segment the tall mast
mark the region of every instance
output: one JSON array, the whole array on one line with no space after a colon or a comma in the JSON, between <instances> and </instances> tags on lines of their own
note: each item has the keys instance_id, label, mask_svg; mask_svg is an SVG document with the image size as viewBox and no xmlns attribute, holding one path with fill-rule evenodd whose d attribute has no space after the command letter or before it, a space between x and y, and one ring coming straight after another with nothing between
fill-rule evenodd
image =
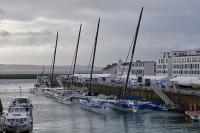
<instances>
[{"instance_id":1,"label":"tall mast","mask_svg":"<svg viewBox=\"0 0 200 133\"><path fill-rule=\"evenodd\" d=\"M72 84L73 84L73 80L75 71L76 64L77 56L79 45L80 36L81 32L82 24L80 26L78 37L76 48L75 53L75 58L73 66L72 80Z\"/></svg>"},{"instance_id":2,"label":"tall mast","mask_svg":"<svg viewBox=\"0 0 200 133\"><path fill-rule=\"evenodd\" d=\"M134 53L137 40L137 38L139 30L141 20L143 11L143 7L142 7L139 18L139 20L136 30L135 34L134 38L135 36L134 41L134 45L133 45L131 57L129 66L127 75L126 82L123 94L124 96L126 93L127 86L129 77L132 64L133 57Z\"/></svg>"},{"instance_id":3,"label":"tall mast","mask_svg":"<svg viewBox=\"0 0 200 133\"><path fill-rule=\"evenodd\" d=\"M97 43L98 35L100 23L100 19L99 17L97 28L95 39L94 46L93 56L92 60L92 64L90 76L90 82L89 91L89 95L91 92L91 84L93 71L94 63L96 51L96 47Z\"/></svg>"},{"instance_id":4,"label":"tall mast","mask_svg":"<svg viewBox=\"0 0 200 133\"><path fill-rule=\"evenodd\" d=\"M57 30L56 43L54 53L52 65L52 68L51 75L53 79L54 70L55 60L57 48L58 36L58 30Z\"/></svg>"}]
</instances>

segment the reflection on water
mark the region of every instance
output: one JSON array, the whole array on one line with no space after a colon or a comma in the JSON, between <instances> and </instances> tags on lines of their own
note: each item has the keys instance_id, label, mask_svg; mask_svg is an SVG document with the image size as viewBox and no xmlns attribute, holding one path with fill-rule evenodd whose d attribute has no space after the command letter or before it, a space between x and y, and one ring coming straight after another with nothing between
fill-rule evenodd
<instances>
[{"instance_id":1,"label":"reflection on water","mask_svg":"<svg viewBox=\"0 0 200 133\"><path fill-rule=\"evenodd\" d=\"M31 97L34 107L33 113L34 117L34 122L33 133L95 133L153 133L157 133L161 132L163 133L176 132L180 133L185 132L193 132L195 133L200 131L200 122L194 122L189 119L182 114L168 112L148 111L148 110L135 113L122 113L111 111L104 115L99 114L90 112L86 110L80 109L79 105L69 106L61 104L56 102L52 99L47 98L43 96L37 96L26 92L22 95L27 95ZM31 88L33 85L33 80L19 80L9 81L5 80L0 82L0 97L6 110L10 101L13 96L19 95L19 86L22 86L22 88ZM1 88L7 88L7 91L2 91ZM9 89L10 85L12 90L11 92ZM15 92L13 93L13 89Z\"/></svg>"}]
</instances>

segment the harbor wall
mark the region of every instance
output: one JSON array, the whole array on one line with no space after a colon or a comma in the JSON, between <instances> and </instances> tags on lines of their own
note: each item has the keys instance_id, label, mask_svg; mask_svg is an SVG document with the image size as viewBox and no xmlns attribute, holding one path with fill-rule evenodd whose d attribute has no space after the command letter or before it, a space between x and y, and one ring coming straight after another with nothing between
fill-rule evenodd
<instances>
[{"instance_id":1,"label":"harbor wall","mask_svg":"<svg viewBox=\"0 0 200 133\"><path fill-rule=\"evenodd\" d=\"M37 79L37 74L0 74L0 79Z\"/></svg>"},{"instance_id":2,"label":"harbor wall","mask_svg":"<svg viewBox=\"0 0 200 133\"><path fill-rule=\"evenodd\" d=\"M182 112L190 110L191 111L193 111L200 110L200 96L196 96L191 94L182 94L178 92L168 91L163 90L163 91L175 104L179 106L178 111ZM146 100L148 100L153 101L157 103L164 104L164 103L160 97L150 88L142 88L144 89L136 88L128 88L126 92L126 95L131 96L138 96ZM97 84L92 84L92 92L96 94L114 95L120 98L123 91L123 86L115 85ZM75 83L75 87L76 86L82 87L84 85L81 83ZM89 87L89 85L87 82L84 86Z\"/></svg>"}]
</instances>

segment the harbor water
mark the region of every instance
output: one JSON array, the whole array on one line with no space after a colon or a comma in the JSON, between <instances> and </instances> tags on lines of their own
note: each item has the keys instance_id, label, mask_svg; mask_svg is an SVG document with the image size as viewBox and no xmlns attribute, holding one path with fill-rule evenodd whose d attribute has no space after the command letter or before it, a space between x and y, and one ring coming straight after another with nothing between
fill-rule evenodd
<instances>
[{"instance_id":1,"label":"harbor water","mask_svg":"<svg viewBox=\"0 0 200 133\"><path fill-rule=\"evenodd\" d=\"M106 114L99 114L88 111L80 108L78 104L71 106L58 103L54 100L41 95L35 95L28 92L28 89L32 88L34 80L0 80L0 96L5 111L7 109L12 97L20 95L19 91L20 85L22 89L22 94L30 97L32 101L34 107L33 114L34 118L33 127L33 133L170 133L168 132L175 133L192 132L196 133L200 133L200 122L196 122L191 120L183 114L170 112L165 112L146 110L139 111L138 113L121 113L109 110Z\"/></svg>"}]
</instances>

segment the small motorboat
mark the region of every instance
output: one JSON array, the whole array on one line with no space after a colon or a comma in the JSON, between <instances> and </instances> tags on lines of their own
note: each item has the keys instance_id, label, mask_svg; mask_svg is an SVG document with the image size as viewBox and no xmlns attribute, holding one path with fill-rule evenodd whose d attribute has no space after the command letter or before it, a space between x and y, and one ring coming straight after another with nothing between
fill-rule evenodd
<instances>
[{"instance_id":1,"label":"small motorboat","mask_svg":"<svg viewBox=\"0 0 200 133\"><path fill-rule=\"evenodd\" d=\"M192 120L196 121L200 121L200 111L186 111L185 114L189 116Z\"/></svg>"},{"instance_id":2,"label":"small motorboat","mask_svg":"<svg viewBox=\"0 0 200 133\"><path fill-rule=\"evenodd\" d=\"M28 113L25 107L9 107L9 108L8 112L4 115L5 121L4 120L5 130L7 132L17 132L17 133L30 131L32 129L33 123L33 119L29 111Z\"/></svg>"},{"instance_id":3,"label":"small motorboat","mask_svg":"<svg viewBox=\"0 0 200 133\"><path fill-rule=\"evenodd\" d=\"M8 111L4 116L5 121L4 123L6 132L23 132L32 130L33 124L33 119L32 112L33 106L31 101L29 97L21 96L19 97L14 97L12 101L9 106Z\"/></svg>"}]
</instances>

